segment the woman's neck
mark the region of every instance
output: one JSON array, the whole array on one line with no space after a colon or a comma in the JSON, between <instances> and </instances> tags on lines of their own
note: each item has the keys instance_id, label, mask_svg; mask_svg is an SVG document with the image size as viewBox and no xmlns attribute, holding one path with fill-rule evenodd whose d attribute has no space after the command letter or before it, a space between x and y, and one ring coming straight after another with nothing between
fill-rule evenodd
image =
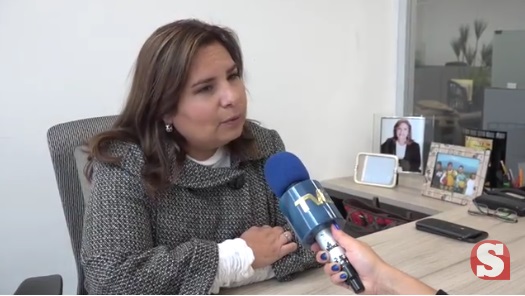
<instances>
[{"instance_id":1,"label":"woman's neck","mask_svg":"<svg viewBox=\"0 0 525 296\"><path fill-rule=\"evenodd\" d=\"M405 140L407 139L402 139L398 138L397 141L399 144L404 145L405 145L407 141Z\"/></svg>"},{"instance_id":2,"label":"woman's neck","mask_svg":"<svg viewBox=\"0 0 525 296\"><path fill-rule=\"evenodd\" d=\"M204 161L212 157L216 152L218 148L214 148L216 149L188 149L187 151L187 155L192 158L198 161Z\"/></svg>"}]
</instances>

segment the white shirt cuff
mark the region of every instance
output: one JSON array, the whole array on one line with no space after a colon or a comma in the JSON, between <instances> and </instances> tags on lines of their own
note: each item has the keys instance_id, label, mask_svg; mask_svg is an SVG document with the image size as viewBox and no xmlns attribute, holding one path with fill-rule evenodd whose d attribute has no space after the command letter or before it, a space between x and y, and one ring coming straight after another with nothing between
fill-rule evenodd
<instances>
[{"instance_id":1,"label":"white shirt cuff","mask_svg":"<svg viewBox=\"0 0 525 296\"><path fill-rule=\"evenodd\" d=\"M217 294L222 287L233 287L240 286L269 279L275 276L273 269L269 266L254 270L251 265L252 265L255 258L252 249L248 246L244 240L240 238L228 240L218 244L219 258L219 264L216 277L211 289L210 288L210 293Z\"/></svg>"}]
</instances>

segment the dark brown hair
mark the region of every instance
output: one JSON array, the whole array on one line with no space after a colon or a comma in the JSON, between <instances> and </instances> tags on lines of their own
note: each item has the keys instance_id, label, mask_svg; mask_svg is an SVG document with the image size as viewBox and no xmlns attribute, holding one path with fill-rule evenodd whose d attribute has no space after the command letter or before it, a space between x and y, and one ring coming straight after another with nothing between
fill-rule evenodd
<instances>
[{"instance_id":1,"label":"dark brown hair","mask_svg":"<svg viewBox=\"0 0 525 296\"><path fill-rule=\"evenodd\" d=\"M396 131L398 127L402 124L406 124L408 127L407 144L412 144L413 142L411 134L412 130L410 129L412 128L410 122L406 119L399 119L395 124L393 128L393 139L397 141L398 139Z\"/></svg>"},{"instance_id":2,"label":"dark brown hair","mask_svg":"<svg viewBox=\"0 0 525 296\"><path fill-rule=\"evenodd\" d=\"M139 53L135 65L133 79L125 107L116 120L112 128L93 137L88 143L88 163L85 172L89 181L92 176L92 161L96 160L104 163L119 164L120 158L110 153L108 148L110 144L116 141L132 142L139 145L144 153L145 163L142 173L142 178L150 194L154 194L158 190L169 184L172 165L182 165L186 155L186 141L183 136L174 129L172 133L167 133L163 117L176 113L181 93L187 82L191 63L200 48L213 43L219 43L228 51L236 65L241 77L243 73L243 63L241 50L234 32L228 29L191 19L192 20L179 20L160 27L146 40ZM228 145L233 154L242 157L254 153L253 137L245 123L242 135ZM170 152L166 148L171 145L165 145L170 141L174 141L180 149L172 151L176 157L176 164L170 163Z\"/></svg>"}]
</instances>

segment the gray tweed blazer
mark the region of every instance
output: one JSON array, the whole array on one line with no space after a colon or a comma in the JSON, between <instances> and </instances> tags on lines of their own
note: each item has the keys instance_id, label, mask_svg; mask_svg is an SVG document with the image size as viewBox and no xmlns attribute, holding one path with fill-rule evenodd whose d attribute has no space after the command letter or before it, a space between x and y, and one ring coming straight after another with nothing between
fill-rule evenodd
<instances>
[{"instance_id":1,"label":"gray tweed blazer","mask_svg":"<svg viewBox=\"0 0 525 296\"><path fill-rule=\"evenodd\" d=\"M91 294L208 294L215 278L218 265L218 243L228 239L237 238L251 226L278 225L291 229L279 211L277 199L266 184L263 173L264 163L268 156L284 149L284 144L276 131L266 129L254 123L249 123L262 157L241 161L232 161L232 168L209 168L188 160L184 162L179 178L174 178L170 187L155 201L147 198L140 177L144 159L141 149L136 145L122 143L114 146L113 152L122 157L122 164L118 166L95 163L90 201L86 208L81 257L86 278L85 283L87 291ZM279 281L291 280L294 273L319 266L310 250L300 247L297 251L275 262L272 267Z\"/></svg>"}]
</instances>

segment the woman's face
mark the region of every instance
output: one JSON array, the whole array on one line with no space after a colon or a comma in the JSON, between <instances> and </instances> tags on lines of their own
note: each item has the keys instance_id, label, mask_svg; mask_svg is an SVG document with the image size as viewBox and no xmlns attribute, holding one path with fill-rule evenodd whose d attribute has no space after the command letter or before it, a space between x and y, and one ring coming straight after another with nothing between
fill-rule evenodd
<instances>
[{"instance_id":1,"label":"woman's face","mask_svg":"<svg viewBox=\"0 0 525 296\"><path fill-rule=\"evenodd\" d=\"M402 123L400 124L399 124L396 130L396 135L398 139L400 139L405 140L408 136L409 128L407 124L406 123Z\"/></svg>"},{"instance_id":2,"label":"woman's face","mask_svg":"<svg viewBox=\"0 0 525 296\"><path fill-rule=\"evenodd\" d=\"M178 112L172 117L164 120L173 124L177 130L188 142L188 153L194 158L206 158L212 155L216 148L227 144L241 135L246 117L247 101L244 83L240 77L235 63L226 49L217 42L200 49L192 62L187 83L183 90L178 107Z\"/></svg>"}]
</instances>

